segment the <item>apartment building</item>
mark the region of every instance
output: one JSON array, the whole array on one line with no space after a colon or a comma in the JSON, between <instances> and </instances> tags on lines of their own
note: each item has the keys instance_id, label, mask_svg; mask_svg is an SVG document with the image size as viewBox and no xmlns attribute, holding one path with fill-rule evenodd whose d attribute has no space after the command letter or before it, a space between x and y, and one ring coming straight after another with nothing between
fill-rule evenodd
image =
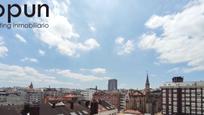
<instances>
[{"instance_id":1,"label":"apartment building","mask_svg":"<svg viewBox=\"0 0 204 115\"><path fill-rule=\"evenodd\" d=\"M162 92L162 113L165 115L173 115L171 114L180 115L203 115L204 113L204 81L200 81L186 82L183 81L183 77L174 77L172 80L172 82L166 83L161 86Z\"/></svg>"}]
</instances>

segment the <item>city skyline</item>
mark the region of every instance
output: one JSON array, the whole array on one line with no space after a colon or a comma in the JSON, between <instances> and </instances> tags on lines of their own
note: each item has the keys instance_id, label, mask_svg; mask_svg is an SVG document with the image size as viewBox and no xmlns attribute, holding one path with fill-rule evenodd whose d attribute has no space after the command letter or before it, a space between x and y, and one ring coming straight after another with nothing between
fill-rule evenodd
<instances>
[{"instance_id":1,"label":"city skyline","mask_svg":"<svg viewBox=\"0 0 204 115\"><path fill-rule=\"evenodd\" d=\"M142 1L129 0L125 1L119 0L98 0L94 1L88 0L79 1L69 0L64 0L60 1L54 0L44 0L50 7L50 18L42 18L42 22L48 23L50 27L45 29L12 29L0 28L0 87L27 86L32 82L35 87L58 87L83 89L98 86L99 89L107 89L108 79L118 79L118 89L125 88L143 89L145 85L146 75L149 74L150 88L158 88L162 83L170 81L173 76L184 76L185 81L194 81L203 80L204 68L204 37L203 29L204 25L204 2L201 0L172 0L168 1L160 0L150 1L146 0ZM13 18L11 22L20 23L22 22L26 23L39 22L36 18L28 19L24 17ZM39 3L40 0L24 0L16 2L21 5L25 3L32 4ZM16 3L11 1L0 1L0 4ZM0 23L6 20L0 17Z\"/></svg>"}]
</instances>

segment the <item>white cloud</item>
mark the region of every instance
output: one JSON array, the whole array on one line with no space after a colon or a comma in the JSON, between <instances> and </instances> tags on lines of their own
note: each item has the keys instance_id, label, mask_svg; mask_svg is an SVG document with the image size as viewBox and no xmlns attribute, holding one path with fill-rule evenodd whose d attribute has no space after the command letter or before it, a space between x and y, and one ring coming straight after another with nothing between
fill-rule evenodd
<instances>
[{"instance_id":1,"label":"white cloud","mask_svg":"<svg viewBox=\"0 0 204 115\"><path fill-rule=\"evenodd\" d=\"M120 45L124 44L124 38L120 37L118 37L115 41L116 44L120 44Z\"/></svg>"},{"instance_id":2,"label":"white cloud","mask_svg":"<svg viewBox=\"0 0 204 115\"><path fill-rule=\"evenodd\" d=\"M63 0L57 1L59 0L53 0L51 1L47 0L50 6L54 6L52 7L50 7L50 17L48 18L43 18L39 20L39 18L36 18L33 20L50 24L48 29L35 29L33 30L34 32L41 41L46 44L57 49L61 54L68 56L79 56L81 52L87 52L99 47L100 46L98 42L95 39L91 38L84 41L81 41L79 40L80 36L74 29L73 24L70 23L68 15L69 14L68 10L69 8L70 2L67 2L67 0Z\"/></svg>"},{"instance_id":3,"label":"white cloud","mask_svg":"<svg viewBox=\"0 0 204 115\"><path fill-rule=\"evenodd\" d=\"M93 32L97 31L96 30L96 28L92 26L91 25L90 30Z\"/></svg>"},{"instance_id":4,"label":"white cloud","mask_svg":"<svg viewBox=\"0 0 204 115\"><path fill-rule=\"evenodd\" d=\"M89 24L89 29L93 32L97 31L96 30L96 29L93 24Z\"/></svg>"},{"instance_id":5,"label":"white cloud","mask_svg":"<svg viewBox=\"0 0 204 115\"><path fill-rule=\"evenodd\" d=\"M105 68L95 68L91 70L94 71L92 72L99 74L105 74L107 72Z\"/></svg>"},{"instance_id":6,"label":"white cloud","mask_svg":"<svg viewBox=\"0 0 204 115\"><path fill-rule=\"evenodd\" d=\"M86 72L89 72L93 74L104 74L108 71L104 68L99 68L87 69L83 68L79 70Z\"/></svg>"},{"instance_id":7,"label":"white cloud","mask_svg":"<svg viewBox=\"0 0 204 115\"><path fill-rule=\"evenodd\" d=\"M21 42L26 43L27 42L24 37L23 38L20 34L16 34L15 37Z\"/></svg>"},{"instance_id":8,"label":"white cloud","mask_svg":"<svg viewBox=\"0 0 204 115\"><path fill-rule=\"evenodd\" d=\"M117 48L118 52L116 53L119 55L124 55L131 54L134 50L134 44L132 40L129 40L125 41L125 39L121 37L118 37L115 41L115 42L118 47L117 46L118 50Z\"/></svg>"},{"instance_id":9,"label":"white cloud","mask_svg":"<svg viewBox=\"0 0 204 115\"><path fill-rule=\"evenodd\" d=\"M91 38L87 40L83 43L79 43L78 46L78 48L83 51L88 51L101 46L100 45L100 44L93 38Z\"/></svg>"},{"instance_id":10,"label":"white cloud","mask_svg":"<svg viewBox=\"0 0 204 115\"><path fill-rule=\"evenodd\" d=\"M103 80L107 80L111 78L109 77L103 77L105 76L101 77L103 76L88 75L80 73L73 72L70 70L57 70L58 75L59 75L70 78L82 81L86 82L88 81Z\"/></svg>"},{"instance_id":11,"label":"white cloud","mask_svg":"<svg viewBox=\"0 0 204 115\"><path fill-rule=\"evenodd\" d=\"M72 83L60 81L56 79L57 78L51 75L47 74L46 74L35 69L31 67L26 67L15 65L9 65L0 63L0 80L1 82L10 83L8 84L13 83L13 85L25 85L30 83L31 82L32 82L37 85L36 86L40 87L44 86L43 87L50 85L59 85L64 87L69 86L73 86L73 84Z\"/></svg>"},{"instance_id":12,"label":"white cloud","mask_svg":"<svg viewBox=\"0 0 204 115\"><path fill-rule=\"evenodd\" d=\"M50 85L58 87L64 87L75 88L80 86L80 84L76 83L71 83L65 80L65 78L69 78L77 80L84 82L98 81L107 80L111 78L104 76L98 76L90 74L89 75L80 73L74 72L70 70L57 69L53 69L45 70L41 69L40 71L34 68L28 66L24 66L14 65L4 64L0 63L0 82L9 84L13 83L12 85L24 86L32 82L38 87L44 87ZM63 79L63 81L61 80L60 79Z\"/></svg>"},{"instance_id":13,"label":"white cloud","mask_svg":"<svg viewBox=\"0 0 204 115\"><path fill-rule=\"evenodd\" d=\"M40 49L39 48L38 53L42 56L44 56L45 55L45 51L44 51Z\"/></svg>"},{"instance_id":14,"label":"white cloud","mask_svg":"<svg viewBox=\"0 0 204 115\"><path fill-rule=\"evenodd\" d=\"M34 63L38 63L38 60L36 58L32 58L26 57L20 60L23 62L29 62Z\"/></svg>"},{"instance_id":15,"label":"white cloud","mask_svg":"<svg viewBox=\"0 0 204 115\"><path fill-rule=\"evenodd\" d=\"M159 55L158 59L159 57L160 62L171 63L187 63L186 67L184 67L184 70L199 71L203 71L204 69L204 33L203 29L204 25L204 2L202 1L195 1L192 3L190 2L183 10L174 14L170 14L165 16L155 16L157 15L152 16L146 24L147 27L156 30L159 26L163 31L160 36L155 33L145 33L142 37L141 35L141 40L139 44L139 47L143 49L152 49L156 51Z\"/></svg>"},{"instance_id":16,"label":"white cloud","mask_svg":"<svg viewBox=\"0 0 204 115\"><path fill-rule=\"evenodd\" d=\"M167 15L167 16L160 17L162 16L153 15L148 22L147 21L145 25L149 28L154 29L160 27L165 24L165 22L171 19L171 16Z\"/></svg>"},{"instance_id":17,"label":"white cloud","mask_svg":"<svg viewBox=\"0 0 204 115\"><path fill-rule=\"evenodd\" d=\"M106 73L106 69L102 68L86 69L83 68L79 70L82 72L74 72L68 69L51 69L45 70L48 72L56 75L57 76L65 77L69 78L74 79L85 82L96 81L107 80L112 78L105 76L101 76L97 74L101 73L100 74L104 73L102 74Z\"/></svg>"},{"instance_id":18,"label":"white cloud","mask_svg":"<svg viewBox=\"0 0 204 115\"><path fill-rule=\"evenodd\" d=\"M6 56L8 51L7 47L6 47L2 37L0 37L0 57L2 57Z\"/></svg>"},{"instance_id":19,"label":"white cloud","mask_svg":"<svg viewBox=\"0 0 204 115\"><path fill-rule=\"evenodd\" d=\"M155 33L151 33L153 34L144 34L141 38L141 40L139 44L139 47L143 49L152 49L156 47L159 40L158 38L157 40L157 37Z\"/></svg>"}]
</instances>

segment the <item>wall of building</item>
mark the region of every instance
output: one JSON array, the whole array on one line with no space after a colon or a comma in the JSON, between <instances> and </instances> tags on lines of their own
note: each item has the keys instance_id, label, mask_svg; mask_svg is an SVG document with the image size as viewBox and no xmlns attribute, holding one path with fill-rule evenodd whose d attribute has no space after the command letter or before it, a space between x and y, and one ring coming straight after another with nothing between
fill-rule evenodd
<instances>
[{"instance_id":1,"label":"wall of building","mask_svg":"<svg viewBox=\"0 0 204 115\"><path fill-rule=\"evenodd\" d=\"M81 93L84 99L85 100L89 100L90 102L93 98L93 94L97 91L94 89L87 89L81 92Z\"/></svg>"},{"instance_id":2,"label":"wall of building","mask_svg":"<svg viewBox=\"0 0 204 115\"><path fill-rule=\"evenodd\" d=\"M171 114L175 113L186 114L190 114L203 115L204 113L204 88L199 87L195 88L191 88L185 87L187 88L163 88L162 91L162 110L163 114Z\"/></svg>"}]
</instances>

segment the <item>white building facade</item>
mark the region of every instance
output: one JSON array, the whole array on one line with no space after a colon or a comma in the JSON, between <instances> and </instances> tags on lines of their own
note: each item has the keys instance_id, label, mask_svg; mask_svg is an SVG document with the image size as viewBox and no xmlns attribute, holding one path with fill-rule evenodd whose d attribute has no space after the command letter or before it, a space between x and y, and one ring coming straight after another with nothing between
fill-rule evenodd
<instances>
[{"instance_id":1,"label":"white building facade","mask_svg":"<svg viewBox=\"0 0 204 115\"><path fill-rule=\"evenodd\" d=\"M93 98L93 94L97 91L95 88L90 88L88 89L87 89L81 92L82 95L84 100L89 100L90 102Z\"/></svg>"}]
</instances>

